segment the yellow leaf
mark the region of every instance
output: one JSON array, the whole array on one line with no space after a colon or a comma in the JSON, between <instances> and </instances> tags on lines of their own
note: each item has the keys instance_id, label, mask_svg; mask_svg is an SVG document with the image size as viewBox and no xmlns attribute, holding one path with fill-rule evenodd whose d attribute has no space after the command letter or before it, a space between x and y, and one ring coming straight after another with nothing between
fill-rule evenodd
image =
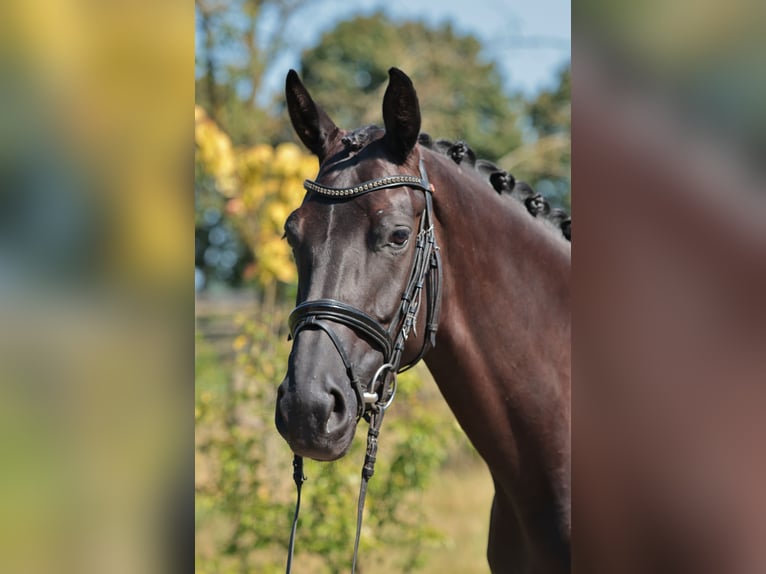
<instances>
[{"instance_id":1,"label":"yellow leaf","mask_svg":"<svg viewBox=\"0 0 766 574\"><path fill-rule=\"evenodd\" d=\"M240 335L235 338L233 342L233 346L234 350L239 351L240 351L246 346L247 342L247 337L244 335Z\"/></svg>"}]
</instances>

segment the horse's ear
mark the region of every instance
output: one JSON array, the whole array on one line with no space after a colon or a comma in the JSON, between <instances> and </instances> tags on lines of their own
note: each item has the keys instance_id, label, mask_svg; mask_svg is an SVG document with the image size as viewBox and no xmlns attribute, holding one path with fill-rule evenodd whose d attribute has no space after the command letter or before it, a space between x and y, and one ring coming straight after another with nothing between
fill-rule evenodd
<instances>
[{"instance_id":1,"label":"horse's ear","mask_svg":"<svg viewBox=\"0 0 766 574\"><path fill-rule=\"evenodd\" d=\"M287 74L285 91L288 110L292 124L297 134L306 147L316 155L322 161L325 157L331 140L338 128L329 116L312 99L308 91L301 81L296 71L291 69Z\"/></svg>"},{"instance_id":2,"label":"horse's ear","mask_svg":"<svg viewBox=\"0 0 766 574\"><path fill-rule=\"evenodd\" d=\"M389 73L389 83L383 99L383 117L386 130L385 139L399 163L404 161L417 143L421 122L420 110L417 95L411 80L405 73L396 68L390 68Z\"/></svg>"}]
</instances>

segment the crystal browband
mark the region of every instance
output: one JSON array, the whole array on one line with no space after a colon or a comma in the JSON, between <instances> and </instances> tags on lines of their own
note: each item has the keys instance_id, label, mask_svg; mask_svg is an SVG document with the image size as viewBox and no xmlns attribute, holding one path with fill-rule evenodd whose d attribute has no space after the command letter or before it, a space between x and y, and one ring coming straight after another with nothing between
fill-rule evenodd
<instances>
[{"instance_id":1,"label":"crystal browband","mask_svg":"<svg viewBox=\"0 0 766 574\"><path fill-rule=\"evenodd\" d=\"M399 175L389 176L367 181L352 187L342 188L336 188L324 186L312 180L305 180L304 185L304 189L326 196L347 198L382 189L401 186L405 185L418 188L426 191L431 191L424 167L421 160L420 165L421 177L409 175Z\"/></svg>"}]
</instances>

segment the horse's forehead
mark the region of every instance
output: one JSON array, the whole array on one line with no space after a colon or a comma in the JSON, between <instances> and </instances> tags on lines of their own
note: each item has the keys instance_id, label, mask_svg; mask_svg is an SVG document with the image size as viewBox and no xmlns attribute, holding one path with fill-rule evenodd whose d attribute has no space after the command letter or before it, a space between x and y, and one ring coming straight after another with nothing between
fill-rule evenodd
<instances>
[{"instance_id":1,"label":"horse's forehead","mask_svg":"<svg viewBox=\"0 0 766 574\"><path fill-rule=\"evenodd\" d=\"M328 201L321 199L308 199L300 209L309 241L323 241L327 239L353 235L358 232L363 232L379 223L382 218L389 214L395 213L414 216L415 207L410 193L404 188L380 190L346 201Z\"/></svg>"},{"instance_id":2,"label":"horse's forehead","mask_svg":"<svg viewBox=\"0 0 766 574\"><path fill-rule=\"evenodd\" d=\"M413 202L410 193L403 187L375 191L349 200L334 201L321 198L310 198L306 201L301 209L310 220L315 222L319 220L328 221L332 219L343 221L358 219L395 211L408 213L413 210Z\"/></svg>"},{"instance_id":3,"label":"horse's forehead","mask_svg":"<svg viewBox=\"0 0 766 574\"><path fill-rule=\"evenodd\" d=\"M366 227L371 222L375 222L380 215L391 212L412 213L414 208L411 195L404 187L379 190L344 201L334 201L312 195L308 195L301 209L314 232L325 235ZM317 181L327 187L346 188L387 176L401 174L403 168L392 163L386 156L386 148L380 138L383 131L372 126L369 131L370 140L364 140L365 146L360 150L344 150L330 157L328 163L321 166ZM356 132L343 132L345 137Z\"/></svg>"}]
</instances>

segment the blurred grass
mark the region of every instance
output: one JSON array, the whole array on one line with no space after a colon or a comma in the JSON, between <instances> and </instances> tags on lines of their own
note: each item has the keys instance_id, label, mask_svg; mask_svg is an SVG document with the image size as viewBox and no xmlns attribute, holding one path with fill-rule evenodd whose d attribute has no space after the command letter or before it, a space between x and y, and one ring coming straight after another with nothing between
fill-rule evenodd
<instances>
[{"instance_id":1,"label":"blurred grass","mask_svg":"<svg viewBox=\"0 0 766 574\"><path fill-rule=\"evenodd\" d=\"M439 574L448 572L458 574L469 574L483 572L488 572L486 557L490 510L494 491L491 478L483 463L476 459L468 459L454 462L446 466L434 479L432 484L422 497L421 502L428 510L428 520L442 531L444 538L444 547L428 549L424 557L425 566L422 571L425 574Z\"/></svg>"},{"instance_id":2,"label":"blurred grass","mask_svg":"<svg viewBox=\"0 0 766 574\"><path fill-rule=\"evenodd\" d=\"M378 468L370 486L367 513L361 553L363 569L372 572L487 572L485 554L492 486L488 472L458 427L453 416L430 377L427 383L419 387L416 394L403 392L387 417L382 434ZM291 479L291 453L272 425L273 396L284 365L280 363L266 381L255 370L253 383L261 387L256 402L231 393L241 375L242 364L229 350L246 348L242 336L251 328L236 330L237 316L264 316L254 297L241 295L218 302L207 297L198 305L196 359L196 392L197 572L282 572L289 524L270 523L252 529L252 533L240 539L248 543L239 549L229 548L237 521L222 498L233 494L219 491L221 466L230 458L220 445L227 444L227 433L254 432L253 443L258 452L253 460L267 466L270 478L254 481L255 491L244 492L238 504L249 506L248 500L263 497L284 508L284 515L290 515L294 501L294 486ZM305 461L309 481L305 485L295 564L301 571L315 574L340 571L347 568L354 537L343 532L331 536L338 544L338 557L329 559L324 554L336 545L328 538L325 552L307 547L316 530L340 520L353 527L365 432L361 424L349 457L332 464ZM407 439L400 418L415 441L419 425L440 430L434 447L443 461L428 477L423 489L391 490L400 500L387 500L391 480L399 480L393 472L400 448L395 445ZM255 521L275 520L268 506L241 510L252 513ZM380 524L375 516L393 502L397 510L393 520ZM342 489L334 494L342 504L336 507L326 501L326 487ZM239 449L239 464L246 464L251 454ZM275 360L259 356L254 364L271 365ZM331 482L336 472L349 473L338 483ZM259 531L274 541L257 541ZM430 420L418 423L418 412L424 413ZM234 409L222 409L225 403L234 400ZM395 542L410 539L410 548ZM412 445L415 453L424 447Z\"/></svg>"}]
</instances>

